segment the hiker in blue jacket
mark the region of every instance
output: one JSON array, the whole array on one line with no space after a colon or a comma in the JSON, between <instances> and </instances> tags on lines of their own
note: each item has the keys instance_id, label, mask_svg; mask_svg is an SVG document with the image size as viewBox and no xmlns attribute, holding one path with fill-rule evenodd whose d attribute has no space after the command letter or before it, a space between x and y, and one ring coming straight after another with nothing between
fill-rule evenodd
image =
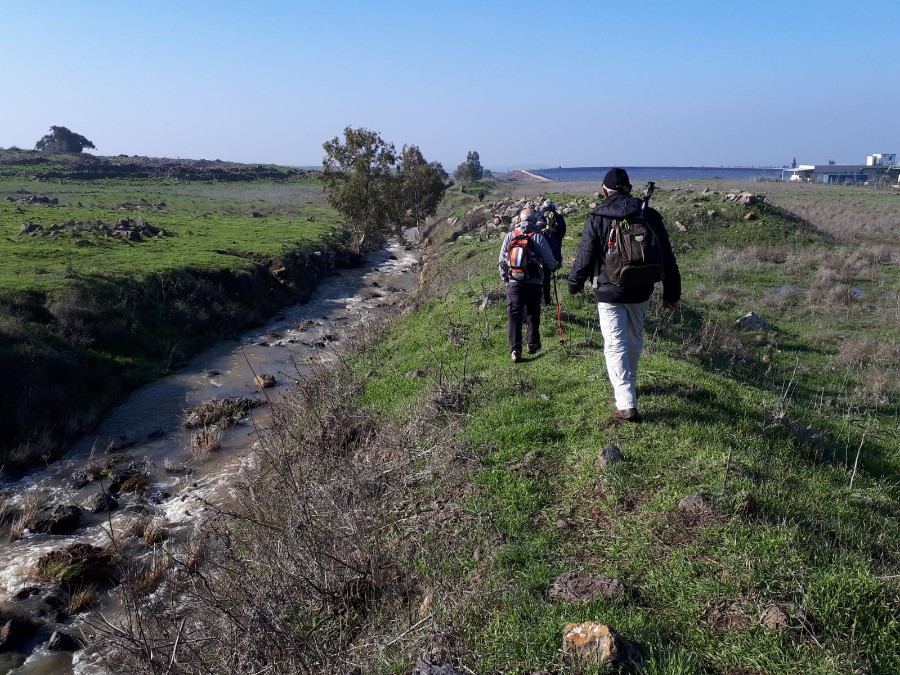
<instances>
[{"instance_id":1,"label":"hiker in blue jacket","mask_svg":"<svg viewBox=\"0 0 900 675\"><path fill-rule=\"evenodd\" d=\"M499 257L498 269L507 287L508 336L511 359L516 364L522 359L522 327L524 322L526 326L526 345L529 354L534 354L541 348L540 331L540 314L541 294L544 276L559 266L552 250L536 223L533 211L528 207L521 211L518 225L505 235ZM518 262L510 258L516 258L516 252L521 254L522 266L518 268Z\"/></svg>"},{"instance_id":2,"label":"hiker in blue jacket","mask_svg":"<svg viewBox=\"0 0 900 675\"><path fill-rule=\"evenodd\" d=\"M548 199L544 199L537 214L538 224L542 229L542 233L552 248L555 257L560 267L562 263L562 255L561 246L566 233L566 223L562 213L558 212L556 206ZM550 305L552 301L551 292L551 281L555 273L545 275L543 285L543 297L545 305Z\"/></svg>"},{"instance_id":3,"label":"hiker in blue jacket","mask_svg":"<svg viewBox=\"0 0 900 675\"><path fill-rule=\"evenodd\" d=\"M629 218L644 218L658 238L662 272L663 306L671 310L678 309L681 293L681 277L662 217L655 209L645 207L642 200L631 196L631 186L626 170L614 167L606 175L600 190L605 200L590 213L585 224L574 263L568 278L569 293L574 294L582 290L587 279L592 277L598 308L600 326L604 341L604 355L609 378L613 387L616 407L611 413L614 419L630 422L639 422L643 420L638 410L635 384L644 338L644 321L654 284L623 286L612 283L605 272L606 250L610 243L610 231L614 222Z\"/></svg>"}]
</instances>

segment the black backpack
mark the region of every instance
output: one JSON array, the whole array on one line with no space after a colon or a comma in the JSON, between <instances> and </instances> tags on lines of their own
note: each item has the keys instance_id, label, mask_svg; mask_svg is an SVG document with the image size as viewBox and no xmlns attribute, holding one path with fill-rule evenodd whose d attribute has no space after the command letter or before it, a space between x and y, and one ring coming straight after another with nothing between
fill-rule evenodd
<instances>
[{"instance_id":1,"label":"black backpack","mask_svg":"<svg viewBox=\"0 0 900 675\"><path fill-rule=\"evenodd\" d=\"M662 246L656 233L644 216L637 214L620 220L613 220L605 243L606 247L604 265L606 276L613 285L622 287L649 286L664 279L664 272Z\"/></svg>"}]
</instances>

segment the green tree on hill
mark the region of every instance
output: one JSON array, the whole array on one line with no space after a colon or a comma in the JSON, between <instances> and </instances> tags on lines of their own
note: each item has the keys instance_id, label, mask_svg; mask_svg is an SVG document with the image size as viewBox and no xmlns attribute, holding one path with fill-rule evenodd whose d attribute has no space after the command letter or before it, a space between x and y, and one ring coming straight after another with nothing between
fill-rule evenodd
<instances>
[{"instance_id":1,"label":"green tree on hill","mask_svg":"<svg viewBox=\"0 0 900 675\"><path fill-rule=\"evenodd\" d=\"M476 181L481 179L484 174L484 169L481 164L479 155L477 151L469 151L465 162L460 164L455 171L454 176L456 180L462 183L467 183Z\"/></svg>"},{"instance_id":2,"label":"green tree on hill","mask_svg":"<svg viewBox=\"0 0 900 675\"><path fill-rule=\"evenodd\" d=\"M364 128L353 129L349 126L344 129L343 140L337 136L323 144L326 155L323 159L323 180L329 203L348 219L348 226L353 237L353 245L359 252L378 244L385 231L391 214L395 211L393 202L395 185L393 169L396 162L396 152L393 144L385 142L378 133Z\"/></svg>"},{"instance_id":3,"label":"green tree on hill","mask_svg":"<svg viewBox=\"0 0 900 675\"><path fill-rule=\"evenodd\" d=\"M59 126L50 126L50 133L42 137L35 145L35 150L50 153L80 153L86 148L95 149L95 145L85 137L79 134L72 132L68 128Z\"/></svg>"},{"instance_id":4,"label":"green tree on hill","mask_svg":"<svg viewBox=\"0 0 900 675\"><path fill-rule=\"evenodd\" d=\"M418 227L429 216L434 215L447 187L448 175L439 162L427 162L417 145L403 147L396 176L397 198L395 219L399 224Z\"/></svg>"}]
</instances>

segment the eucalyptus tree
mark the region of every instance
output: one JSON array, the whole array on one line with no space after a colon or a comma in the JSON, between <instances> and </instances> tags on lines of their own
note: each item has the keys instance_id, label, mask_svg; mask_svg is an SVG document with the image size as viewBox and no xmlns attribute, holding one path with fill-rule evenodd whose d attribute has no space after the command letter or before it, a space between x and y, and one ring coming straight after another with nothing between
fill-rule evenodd
<instances>
[{"instance_id":1,"label":"eucalyptus tree","mask_svg":"<svg viewBox=\"0 0 900 675\"><path fill-rule=\"evenodd\" d=\"M439 162L428 162L416 145L403 146L396 175L396 205L395 220L398 224L419 227L429 215L434 215L448 185L448 175Z\"/></svg>"},{"instance_id":2,"label":"eucalyptus tree","mask_svg":"<svg viewBox=\"0 0 900 675\"><path fill-rule=\"evenodd\" d=\"M376 245L381 241L394 211L395 188L394 167L397 158L393 144L384 141L378 133L364 128L353 128L349 126L344 129L343 138L336 136L322 145L325 151L322 177L329 202L348 220L347 225L353 238L353 245L356 250L363 251Z\"/></svg>"},{"instance_id":3,"label":"eucalyptus tree","mask_svg":"<svg viewBox=\"0 0 900 675\"><path fill-rule=\"evenodd\" d=\"M481 164L478 151L468 151L466 161L458 165L454 175L457 180L463 183L473 182L481 179L484 174L484 169Z\"/></svg>"}]
</instances>

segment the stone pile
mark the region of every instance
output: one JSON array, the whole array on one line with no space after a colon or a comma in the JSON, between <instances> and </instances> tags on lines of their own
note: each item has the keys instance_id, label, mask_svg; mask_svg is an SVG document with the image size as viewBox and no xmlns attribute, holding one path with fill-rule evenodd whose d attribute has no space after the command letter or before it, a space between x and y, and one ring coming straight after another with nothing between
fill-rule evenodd
<instances>
[{"instance_id":1,"label":"stone pile","mask_svg":"<svg viewBox=\"0 0 900 675\"><path fill-rule=\"evenodd\" d=\"M66 233L78 236L92 233L98 235L118 238L123 241L138 242L154 237L171 236L166 230L152 226L144 218L138 217L137 219L123 218L112 224L108 224L101 221L85 222L80 222L72 220L62 224L53 224L47 227L34 223L24 223L19 231L20 236L27 234L32 236L49 237L56 237Z\"/></svg>"},{"instance_id":2,"label":"stone pile","mask_svg":"<svg viewBox=\"0 0 900 675\"><path fill-rule=\"evenodd\" d=\"M543 197L525 197L517 199L508 197L501 200L478 205L472 208L466 215L461 218L456 217L448 219L447 223L452 227L458 227L457 231L452 236L453 240L460 239L467 240L476 239L495 238L499 233L504 234L517 222L520 211L527 206L534 209L543 201ZM590 206L585 198L578 198L564 204L557 204L557 210L565 217Z\"/></svg>"},{"instance_id":3,"label":"stone pile","mask_svg":"<svg viewBox=\"0 0 900 675\"><path fill-rule=\"evenodd\" d=\"M56 205L59 203L58 198L52 198L44 196L29 195L31 196L18 198L11 197L7 197L6 201L24 205Z\"/></svg>"},{"instance_id":4,"label":"stone pile","mask_svg":"<svg viewBox=\"0 0 900 675\"><path fill-rule=\"evenodd\" d=\"M728 193L724 195L722 201L725 202L736 202L748 206L760 203L764 203L766 199L765 195L756 195L743 191L739 193Z\"/></svg>"}]
</instances>

